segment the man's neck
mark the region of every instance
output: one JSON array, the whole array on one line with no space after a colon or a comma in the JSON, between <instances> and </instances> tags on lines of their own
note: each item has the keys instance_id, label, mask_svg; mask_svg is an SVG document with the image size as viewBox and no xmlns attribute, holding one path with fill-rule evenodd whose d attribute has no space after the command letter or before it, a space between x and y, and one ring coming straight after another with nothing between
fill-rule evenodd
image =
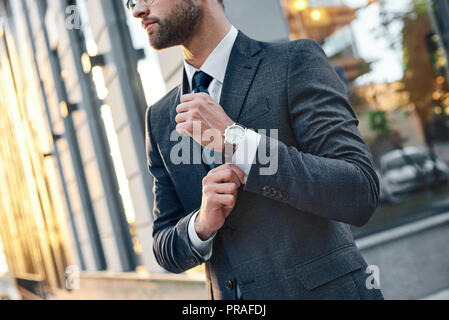
<instances>
[{"instance_id":1,"label":"man's neck","mask_svg":"<svg viewBox=\"0 0 449 320\"><path fill-rule=\"evenodd\" d=\"M231 25L224 14L217 16L212 16L207 13L205 13L196 29L192 37L182 46L185 60L191 65L199 69L203 64L207 58L228 33L231 29Z\"/></svg>"}]
</instances>

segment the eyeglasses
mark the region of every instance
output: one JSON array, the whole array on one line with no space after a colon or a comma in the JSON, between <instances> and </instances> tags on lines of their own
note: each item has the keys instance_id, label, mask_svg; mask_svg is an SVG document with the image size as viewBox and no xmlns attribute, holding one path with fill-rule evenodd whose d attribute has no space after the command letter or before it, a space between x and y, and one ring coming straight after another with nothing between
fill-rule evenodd
<instances>
[{"instance_id":1,"label":"eyeglasses","mask_svg":"<svg viewBox=\"0 0 449 320\"><path fill-rule=\"evenodd\" d=\"M128 0L126 4L126 6L129 10L133 10L136 5L138 0ZM143 0L147 5L151 6L156 1L154 0Z\"/></svg>"}]
</instances>

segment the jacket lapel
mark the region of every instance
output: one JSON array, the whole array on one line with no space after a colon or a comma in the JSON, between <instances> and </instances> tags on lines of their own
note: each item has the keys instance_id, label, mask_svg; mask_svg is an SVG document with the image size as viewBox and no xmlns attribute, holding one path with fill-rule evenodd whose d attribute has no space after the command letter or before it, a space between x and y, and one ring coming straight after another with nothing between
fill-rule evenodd
<instances>
[{"instance_id":1,"label":"jacket lapel","mask_svg":"<svg viewBox=\"0 0 449 320\"><path fill-rule=\"evenodd\" d=\"M241 111L250 87L262 58L256 55L261 49L257 41L248 38L240 30L231 53L224 81L220 100L220 104L228 115L233 121L238 122L240 117Z\"/></svg>"}]
</instances>

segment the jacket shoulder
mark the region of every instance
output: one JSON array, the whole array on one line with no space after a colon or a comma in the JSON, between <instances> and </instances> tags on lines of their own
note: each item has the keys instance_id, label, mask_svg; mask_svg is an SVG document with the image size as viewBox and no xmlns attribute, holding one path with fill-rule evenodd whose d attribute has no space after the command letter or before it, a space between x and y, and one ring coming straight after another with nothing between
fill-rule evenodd
<instances>
[{"instance_id":1,"label":"jacket shoulder","mask_svg":"<svg viewBox=\"0 0 449 320\"><path fill-rule=\"evenodd\" d=\"M298 54L311 54L315 55L319 54L323 54L324 52L320 45L316 41L312 39L305 38L291 41L275 42L266 42L258 41L259 46L261 47L264 53L265 57L271 57L277 61L279 61L280 57L285 57L289 58Z\"/></svg>"},{"instance_id":2,"label":"jacket shoulder","mask_svg":"<svg viewBox=\"0 0 449 320\"><path fill-rule=\"evenodd\" d=\"M311 39L303 38L305 39L300 39L288 42L288 48L289 56L293 56L296 54L300 54L307 57L308 55L313 56L327 56L322 48L315 40Z\"/></svg>"}]
</instances>

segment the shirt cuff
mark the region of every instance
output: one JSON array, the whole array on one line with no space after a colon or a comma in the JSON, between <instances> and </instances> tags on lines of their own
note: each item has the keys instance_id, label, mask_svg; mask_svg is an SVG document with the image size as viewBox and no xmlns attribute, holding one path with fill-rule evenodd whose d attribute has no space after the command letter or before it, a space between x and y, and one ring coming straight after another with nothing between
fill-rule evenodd
<instances>
[{"instance_id":1,"label":"shirt cuff","mask_svg":"<svg viewBox=\"0 0 449 320\"><path fill-rule=\"evenodd\" d=\"M206 261L207 261L211 258L212 254L212 243L215 237L216 233L213 234L209 240L203 241L200 239L195 229L195 221L199 213L199 211L198 210L191 218L189 222L188 229L188 231L189 239L191 243L194 250Z\"/></svg>"},{"instance_id":2,"label":"shirt cuff","mask_svg":"<svg viewBox=\"0 0 449 320\"><path fill-rule=\"evenodd\" d=\"M261 140L261 135L252 130L248 129L245 134L242 140L238 145L232 159L232 163L241 169L246 174L245 181L249 175L251 168L256 156L259 144Z\"/></svg>"}]
</instances>

